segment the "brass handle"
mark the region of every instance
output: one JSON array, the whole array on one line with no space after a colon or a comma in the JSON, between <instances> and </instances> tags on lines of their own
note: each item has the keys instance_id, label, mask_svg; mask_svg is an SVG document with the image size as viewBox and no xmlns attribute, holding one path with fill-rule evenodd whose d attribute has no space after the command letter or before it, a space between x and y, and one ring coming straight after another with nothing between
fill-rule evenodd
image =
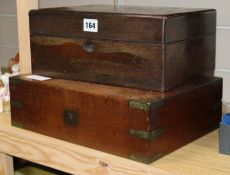
<instances>
[{"instance_id":1,"label":"brass handle","mask_svg":"<svg viewBox=\"0 0 230 175\"><path fill-rule=\"evenodd\" d=\"M96 45L92 43L87 43L83 45L83 48L86 52L91 53L96 51Z\"/></svg>"}]
</instances>

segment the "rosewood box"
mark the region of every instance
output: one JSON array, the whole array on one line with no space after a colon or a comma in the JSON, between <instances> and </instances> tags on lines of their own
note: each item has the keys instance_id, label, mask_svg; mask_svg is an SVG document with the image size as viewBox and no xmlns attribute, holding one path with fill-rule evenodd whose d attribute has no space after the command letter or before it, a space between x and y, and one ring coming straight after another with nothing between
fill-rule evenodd
<instances>
[{"instance_id":1,"label":"rosewood box","mask_svg":"<svg viewBox=\"0 0 230 175\"><path fill-rule=\"evenodd\" d=\"M31 55L32 53L32 69L33 73L52 77L75 80L141 89L160 91L167 91L185 83L189 80L199 77L213 77L215 62L216 11L212 9L159 8L149 7L130 7L128 6L120 7L97 5L95 6L84 6L64 8L55 8L35 10L30 11Z\"/></svg>"},{"instance_id":2,"label":"rosewood box","mask_svg":"<svg viewBox=\"0 0 230 175\"><path fill-rule=\"evenodd\" d=\"M210 80L197 80L165 93L111 86L61 79L52 79L44 81L33 80L26 78L26 75L19 76L10 78L11 105L12 125L50 136L85 146L146 163L150 163L164 155L169 153L200 137L213 129L218 127L221 116L222 78L214 78Z\"/></svg>"}]
</instances>

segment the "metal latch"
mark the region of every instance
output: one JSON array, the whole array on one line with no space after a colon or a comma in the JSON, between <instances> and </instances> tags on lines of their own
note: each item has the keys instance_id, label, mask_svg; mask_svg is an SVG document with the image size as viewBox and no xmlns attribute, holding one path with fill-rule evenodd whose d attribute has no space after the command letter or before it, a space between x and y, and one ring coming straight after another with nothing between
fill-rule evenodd
<instances>
[{"instance_id":1,"label":"metal latch","mask_svg":"<svg viewBox=\"0 0 230 175\"><path fill-rule=\"evenodd\" d=\"M78 124L79 120L78 116L78 112L65 109L64 112L64 121L66 124L73 125L74 126Z\"/></svg>"}]
</instances>

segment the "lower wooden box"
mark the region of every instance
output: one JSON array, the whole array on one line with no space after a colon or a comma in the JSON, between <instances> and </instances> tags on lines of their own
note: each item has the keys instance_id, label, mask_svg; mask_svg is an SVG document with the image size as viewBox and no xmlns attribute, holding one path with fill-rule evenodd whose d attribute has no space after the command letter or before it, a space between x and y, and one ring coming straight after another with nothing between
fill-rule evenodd
<instances>
[{"instance_id":1,"label":"lower wooden box","mask_svg":"<svg viewBox=\"0 0 230 175\"><path fill-rule=\"evenodd\" d=\"M11 77L10 81L12 125L50 136L85 146L132 159L140 162L149 163L175 150L196 139L217 127L221 117L222 78L215 78L211 80L198 80L166 93L108 86L82 82L59 79L52 79L44 81L40 81L28 79L26 74L15 77Z\"/></svg>"}]
</instances>

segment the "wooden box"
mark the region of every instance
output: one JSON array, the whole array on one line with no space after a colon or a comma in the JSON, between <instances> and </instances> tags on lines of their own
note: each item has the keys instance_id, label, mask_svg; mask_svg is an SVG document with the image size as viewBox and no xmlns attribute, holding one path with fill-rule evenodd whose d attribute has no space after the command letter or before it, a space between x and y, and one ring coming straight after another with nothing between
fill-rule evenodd
<instances>
[{"instance_id":1,"label":"wooden box","mask_svg":"<svg viewBox=\"0 0 230 175\"><path fill-rule=\"evenodd\" d=\"M199 80L180 87L166 93L156 92L94 84L90 83L59 79L54 79L43 81L30 80L24 76L20 76L10 78L11 104L12 125L50 136L110 153L146 163L149 163L179 148L205 134L218 126L221 116L222 78L215 78L209 81Z\"/></svg>"},{"instance_id":2,"label":"wooden box","mask_svg":"<svg viewBox=\"0 0 230 175\"><path fill-rule=\"evenodd\" d=\"M213 77L215 65L216 16L216 11L211 9L158 8L150 7L128 7L100 6L84 6L64 8L52 8L48 9L32 10L30 14L31 49L32 57L32 72L42 75L59 78L77 80L89 82L134 88L161 91L166 91L183 84L192 79L198 77Z\"/></svg>"}]
</instances>

